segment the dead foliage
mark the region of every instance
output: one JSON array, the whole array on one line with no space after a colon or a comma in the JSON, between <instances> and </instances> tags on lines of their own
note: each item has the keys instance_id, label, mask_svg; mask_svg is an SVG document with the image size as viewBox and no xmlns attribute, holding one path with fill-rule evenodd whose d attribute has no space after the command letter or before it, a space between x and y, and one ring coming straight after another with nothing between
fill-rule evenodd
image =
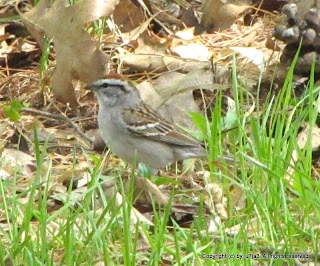
<instances>
[{"instance_id":1,"label":"dead foliage","mask_svg":"<svg viewBox=\"0 0 320 266\"><path fill-rule=\"evenodd\" d=\"M2 168L0 172L0 179L11 179L18 167L17 184L20 192L26 191L32 185L36 171L34 144L35 139L45 147L53 165L44 163L41 176L45 180L47 171L51 167L51 179L48 186L49 213L62 207L67 197L69 185L73 186L72 197L74 201L83 199L91 177L88 170L89 166L94 164L83 151L97 154L96 147L104 148L103 144L98 145L99 133L91 130L96 128L97 103L93 96L82 89L83 83L89 83L107 72L119 72L135 81L144 100L173 122L194 129L187 111L206 112L213 102L218 90L223 91L230 106L231 68L235 54L240 79L244 81L253 94L261 71L272 74L272 66L278 61L282 46L271 37L277 15L271 14L258 18L256 23L246 26L238 15L250 7L242 2L226 6L216 0L206 4L220 3L222 12L215 18L219 20L227 13L226 20L218 25L211 18L204 16L201 25L207 28L210 23L217 25L210 30L223 29L227 30L194 36L194 28L188 28L181 12L165 11L159 5L150 10L134 5L129 1L106 0L102 1L84 0L70 6L63 0L50 1L41 0L36 7L17 5L22 21L9 21L0 25L0 105L8 105L13 100L29 105L21 110L21 117L13 123L1 113L0 136L0 152ZM172 181L169 185L156 186L148 180L137 178L136 183L137 209L133 209L134 223L142 221L152 225L150 195L159 204L166 204L173 186L189 193L177 195L172 208L172 215L181 225L189 227L199 206L187 204L189 200L199 202L199 190L204 196L206 215L214 213L216 218L209 226L211 232L218 231L217 224L229 219L226 207L230 208L226 194L233 198L232 207L238 210L245 208L244 191L237 187L223 187L219 184L210 182L208 171L199 170L197 163L195 170L182 172L177 179L174 167L162 170L162 175ZM123 200L114 180L103 183L106 198L116 197L118 207ZM109 175L122 167L121 160L106 153L103 163ZM41 52L45 50L44 35L52 41L46 69L39 72ZM92 33L93 29L91 22L103 16L107 18L103 34ZM247 225L248 235L256 234L256 219ZM311 130L307 128L299 134L299 145L305 145L304 136ZM130 181L131 168L121 173L126 184ZM0 6L0 12L11 15L13 3L9 8L5 5ZM150 29L156 24L164 27L157 33ZM230 228L230 235L236 234L239 229L237 226ZM229 172L218 162L214 162L222 171ZM26 194L22 201L28 202L30 196ZM254 105L248 107L248 112L253 112ZM73 163L75 153L77 160L75 169ZM289 180L291 168L287 168ZM284 77L279 70L279 79ZM160 13L166 13L164 17L159 17ZM318 136L319 131L311 131ZM35 207L39 203L35 197Z\"/></svg>"}]
</instances>

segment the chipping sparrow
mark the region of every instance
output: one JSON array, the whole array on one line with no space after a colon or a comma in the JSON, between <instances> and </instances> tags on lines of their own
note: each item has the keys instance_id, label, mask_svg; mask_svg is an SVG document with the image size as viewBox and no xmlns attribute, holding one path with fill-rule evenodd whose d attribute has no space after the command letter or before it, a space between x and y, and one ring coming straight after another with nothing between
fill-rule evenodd
<instances>
[{"instance_id":1,"label":"chipping sparrow","mask_svg":"<svg viewBox=\"0 0 320 266\"><path fill-rule=\"evenodd\" d=\"M206 157L206 152L200 142L176 126L166 120L160 116L143 102L137 89L120 75L116 74L110 74L86 86L87 89L94 91L97 96L99 104L98 123L103 140L106 142L113 153L129 163L137 162L141 162L153 168L160 168L165 166L170 163L180 160L197 157Z\"/></svg>"}]
</instances>

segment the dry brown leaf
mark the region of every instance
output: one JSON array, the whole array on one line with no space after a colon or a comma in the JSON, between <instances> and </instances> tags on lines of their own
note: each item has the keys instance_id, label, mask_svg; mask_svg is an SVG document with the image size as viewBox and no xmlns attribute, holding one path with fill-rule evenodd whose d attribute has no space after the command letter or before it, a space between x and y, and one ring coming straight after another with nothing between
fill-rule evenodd
<instances>
[{"instance_id":1,"label":"dry brown leaf","mask_svg":"<svg viewBox=\"0 0 320 266\"><path fill-rule=\"evenodd\" d=\"M18 150L7 148L5 148L1 154L0 161L1 159L2 165L2 170L6 172L1 173L4 175L7 173L7 177L13 176L17 171L17 170L21 172L24 176L26 176L30 177L34 173L36 169L35 158L26 153L23 152Z\"/></svg>"},{"instance_id":2,"label":"dry brown leaf","mask_svg":"<svg viewBox=\"0 0 320 266\"><path fill-rule=\"evenodd\" d=\"M311 126L307 125L304 130L300 132L297 139L297 143L299 147L299 148L303 149L307 143L308 138L310 133L310 127ZM311 145L312 149L318 148L320 145L320 128L316 127L313 127L311 133Z\"/></svg>"},{"instance_id":3,"label":"dry brown leaf","mask_svg":"<svg viewBox=\"0 0 320 266\"><path fill-rule=\"evenodd\" d=\"M190 129L195 130L196 128L188 112L194 112L201 113L201 111L197 104L195 103L192 90L190 90L173 96L168 100L166 104L161 106L158 110L159 113L173 123Z\"/></svg>"},{"instance_id":4,"label":"dry brown leaf","mask_svg":"<svg viewBox=\"0 0 320 266\"><path fill-rule=\"evenodd\" d=\"M172 51L177 54L182 58L188 59L192 59L205 62L209 60L212 56L212 53L210 53L207 47L201 44L194 43L190 43L190 44L181 45L171 48Z\"/></svg>"},{"instance_id":5,"label":"dry brown leaf","mask_svg":"<svg viewBox=\"0 0 320 266\"><path fill-rule=\"evenodd\" d=\"M221 220L226 220L228 219L228 215L225 204L224 205L225 198L223 195L223 190L219 184L217 183L210 183L206 185L206 189L211 196L206 199L206 202L209 207L213 210L216 210Z\"/></svg>"},{"instance_id":6,"label":"dry brown leaf","mask_svg":"<svg viewBox=\"0 0 320 266\"><path fill-rule=\"evenodd\" d=\"M56 0L51 6L49 0L42 0L32 10L24 14L20 14L23 22L42 48L43 44L43 36L45 35L52 39L54 43L56 52L56 68L52 78L52 89L57 99L65 103L69 102L72 105L76 105L76 102L72 80L80 80L87 83L92 82L104 74L106 70L107 57L104 53L97 49L96 44L91 40L90 36L83 28L84 24L100 18L102 16L110 16L114 10L115 6L119 0L85 0L77 2L70 7L69 1L63 0Z\"/></svg>"},{"instance_id":7,"label":"dry brown leaf","mask_svg":"<svg viewBox=\"0 0 320 266\"><path fill-rule=\"evenodd\" d=\"M166 54L168 49L164 42L164 40L159 38L153 34L149 34L151 33L147 31L142 32L144 33L140 33L139 37L137 40L138 46L135 50L135 54L145 54L162 55Z\"/></svg>"},{"instance_id":8,"label":"dry brown leaf","mask_svg":"<svg viewBox=\"0 0 320 266\"><path fill-rule=\"evenodd\" d=\"M195 37L194 34L194 28L186 28L188 29L184 29L175 33L175 35L179 37L180 39L185 40L191 40Z\"/></svg>"},{"instance_id":9,"label":"dry brown leaf","mask_svg":"<svg viewBox=\"0 0 320 266\"><path fill-rule=\"evenodd\" d=\"M110 181L102 184L103 191L107 200L109 201L110 200L115 199L115 205L120 208L121 207L122 209L123 200L123 196L118 192L117 191L117 187L116 189L115 184L112 180ZM143 215L136 209L133 207L132 206L130 217L133 225L137 224L139 221L142 222L146 223L150 225L153 225L153 223L151 222Z\"/></svg>"},{"instance_id":10,"label":"dry brown leaf","mask_svg":"<svg viewBox=\"0 0 320 266\"><path fill-rule=\"evenodd\" d=\"M5 133L9 126L9 122L5 120L2 120L0 126L0 136L1 136ZM1 155L1 151L0 149L0 153Z\"/></svg>"},{"instance_id":11,"label":"dry brown leaf","mask_svg":"<svg viewBox=\"0 0 320 266\"><path fill-rule=\"evenodd\" d=\"M24 8L22 9L27 10L31 9L32 6L31 5L33 1L29 0L19 0L21 1L13 0L0 0L0 18L8 19L9 18L17 15L17 12L15 6L17 5L17 1L18 3L20 8Z\"/></svg>"},{"instance_id":12,"label":"dry brown leaf","mask_svg":"<svg viewBox=\"0 0 320 266\"><path fill-rule=\"evenodd\" d=\"M67 189L63 192L61 188L63 187L60 187L60 192L59 190L55 190L51 196L50 194L50 198L55 199L53 200L59 201L63 203L67 203L66 202L73 204L77 202L81 202L85 198L87 190L87 187L83 187L77 188L71 191L72 192L67 191Z\"/></svg>"},{"instance_id":13,"label":"dry brown leaf","mask_svg":"<svg viewBox=\"0 0 320 266\"><path fill-rule=\"evenodd\" d=\"M166 55L162 56L163 55L141 54L130 54L128 55L124 55L120 57L121 63L124 66L130 68L131 70L135 70L139 72L154 72L161 73L169 71L189 72L198 69L205 68L209 68L210 64L207 62L201 62L194 60L186 60L180 59L176 57Z\"/></svg>"},{"instance_id":14,"label":"dry brown leaf","mask_svg":"<svg viewBox=\"0 0 320 266\"><path fill-rule=\"evenodd\" d=\"M175 72L170 72L163 74L158 78L151 81L144 81L137 86L143 100L154 109L158 111L163 117L172 122L191 129L194 129L194 124L192 122L188 112L200 112L199 106L195 103L193 95L194 90L199 89L220 90L228 87L230 85L222 85L221 82L215 84L214 79L223 79L223 76L229 76L229 72L227 70L220 73L213 73L212 70L198 69L186 74Z\"/></svg>"},{"instance_id":15,"label":"dry brown leaf","mask_svg":"<svg viewBox=\"0 0 320 266\"><path fill-rule=\"evenodd\" d=\"M208 234L206 233L208 232L212 233L219 232L221 224L222 224L221 218L218 216L217 216L215 217L209 221L208 226L207 225L208 229L208 230L203 232L204 234Z\"/></svg>"},{"instance_id":16,"label":"dry brown leaf","mask_svg":"<svg viewBox=\"0 0 320 266\"><path fill-rule=\"evenodd\" d=\"M140 37L147 34L144 34L145 30L147 29L149 25L152 20L152 18L149 18L148 20L142 23L136 28L135 28L129 32L125 33L121 33L121 36L124 43L128 43L131 41L136 40L142 38ZM147 36L150 38L152 37L148 34ZM147 39L145 38L147 41L148 39L147 37ZM137 50L138 49L134 50L137 51Z\"/></svg>"},{"instance_id":17,"label":"dry brown leaf","mask_svg":"<svg viewBox=\"0 0 320 266\"><path fill-rule=\"evenodd\" d=\"M232 199L232 203L234 207L237 211L243 210L246 206L246 196L245 192L241 187L237 186L232 186L232 187L230 190L230 194Z\"/></svg>"},{"instance_id":18,"label":"dry brown leaf","mask_svg":"<svg viewBox=\"0 0 320 266\"><path fill-rule=\"evenodd\" d=\"M149 180L145 178L139 177L135 177L135 194L137 195L142 193L146 196L146 200L148 200L148 203L151 203L153 198L154 199L156 203L163 205L168 203L168 197L160 191L160 189L153 183ZM128 188L130 181L128 180L129 181L125 184L128 190ZM150 193L152 199L150 199L148 193ZM142 199L141 198L140 196L138 200Z\"/></svg>"},{"instance_id":19,"label":"dry brown leaf","mask_svg":"<svg viewBox=\"0 0 320 266\"><path fill-rule=\"evenodd\" d=\"M307 125L304 130L300 132L297 138L297 142L299 149L303 149L307 143L309 136L311 137L311 145L312 149L314 149L319 148L320 144L320 128L314 126L311 130L309 125ZM289 166L287 170L287 172L285 178L287 180L292 184L293 183L292 174L293 176L295 170L293 167ZM299 154L297 150L293 150L291 157L291 160L289 165L295 165L299 158Z\"/></svg>"},{"instance_id":20,"label":"dry brown leaf","mask_svg":"<svg viewBox=\"0 0 320 266\"><path fill-rule=\"evenodd\" d=\"M55 182L57 183L66 184L66 181L70 181L73 176L73 179L77 178L76 179L76 183L77 181L76 187L82 187L88 184L91 180L91 175L89 175L88 170L88 163L84 161L79 161L81 162L77 163L76 167L68 165L60 165L55 167L56 170L62 170L62 174L59 176L57 176Z\"/></svg>"},{"instance_id":21,"label":"dry brown leaf","mask_svg":"<svg viewBox=\"0 0 320 266\"><path fill-rule=\"evenodd\" d=\"M208 0L203 2L203 8L204 12L201 20L201 24L208 33L212 33L214 31L222 31L229 28L240 15L242 13L247 9L251 7L245 3L247 1L232 1L212 0Z\"/></svg>"},{"instance_id":22,"label":"dry brown leaf","mask_svg":"<svg viewBox=\"0 0 320 266\"><path fill-rule=\"evenodd\" d=\"M245 230L247 230L247 235L248 237L259 236L259 226L258 219L256 218L254 218L247 222L247 223L245 226ZM241 223L229 228L226 228L225 232L228 234L233 236L239 234L239 230L243 230L243 223ZM253 239L252 241L254 241Z\"/></svg>"},{"instance_id":23,"label":"dry brown leaf","mask_svg":"<svg viewBox=\"0 0 320 266\"><path fill-rule=\"evenodd\" d=\"M194 130L194 126L188 113L189 112L200 112L198 105L194 102L193 92L195 89L204 88L212 88L212 76L213 76L212 72L200 70L187 74L188 75L175 72L169 72L162 75L157 79L140 83L137 87L143 100L149 104L152 108L156 110L164 117L168 120L176 124L187 127ZM170 80L170 84L168 84L168 80Z\"/></svg>"},{"instance_id":24,"label":"dry brown leaf","mask_svg":"<svg viewBox=\"0 0 320 266\"><path fill-rule=\"evenodd\" d=\"M255 65L260 69L263 69L264 67L265 62L264 55L262 51L257 49L254 47L230 47L230 49L240 54L244 57L247 58L248 62L252 62Z\"/></svg>"},{"instance_id":25,"label":"dry brown leaf","mask_svg":"<svg viewBox=\"0 0 320 266\"><path fill-rule=\"evenodd\" d=\"M115 8L114 15L114 21L115 23L119 28L121 32L128 32L134 29L140 25L143 22L144 18L143 10L138 6L132 3L135 1L127 0L120 0L119 5Z\"/></svg>"}]
</instances>

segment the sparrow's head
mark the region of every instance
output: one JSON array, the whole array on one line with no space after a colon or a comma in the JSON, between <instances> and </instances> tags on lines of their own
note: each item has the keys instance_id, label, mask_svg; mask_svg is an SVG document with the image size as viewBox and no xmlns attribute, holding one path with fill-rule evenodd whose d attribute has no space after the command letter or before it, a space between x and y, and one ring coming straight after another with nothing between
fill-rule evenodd
<instances>
[{"instance_id":1,"label":"sparrow's head","mask_svg":"<svg viewBox=\"0 0 320 266\"><path fill-rule=\"evenodd\" d=\"M129 107L136 104L141 101L140 95L138 91L133 84L122 76L118 74L109 74L98 80L86 86L85 88L95 92L97 96L100 106L105 108L112 107L120 105L125 105Z\"/></svg>"}]
</instances>

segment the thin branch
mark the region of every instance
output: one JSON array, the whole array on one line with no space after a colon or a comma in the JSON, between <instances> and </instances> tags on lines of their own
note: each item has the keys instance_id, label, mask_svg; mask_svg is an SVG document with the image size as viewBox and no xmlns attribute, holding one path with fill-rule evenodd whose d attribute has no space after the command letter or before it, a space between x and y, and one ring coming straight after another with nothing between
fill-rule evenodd
<instances>
[{"instance_id":1,"label":"thin branch","mask_svg":"<svg viewBox=\"0 0 320 266\"><path fill-rule=\"evenodd\" d=\"M62 120L69 123L81 137L85 139L93 146L94 140L87 136L78 125L71 121L68 117L61 115L57 114L53 114L48 112L41 111L29 108L22 108L21 111L26 112L33 114L50 118L57 120Z\"/></svg>"}]
</instances>

